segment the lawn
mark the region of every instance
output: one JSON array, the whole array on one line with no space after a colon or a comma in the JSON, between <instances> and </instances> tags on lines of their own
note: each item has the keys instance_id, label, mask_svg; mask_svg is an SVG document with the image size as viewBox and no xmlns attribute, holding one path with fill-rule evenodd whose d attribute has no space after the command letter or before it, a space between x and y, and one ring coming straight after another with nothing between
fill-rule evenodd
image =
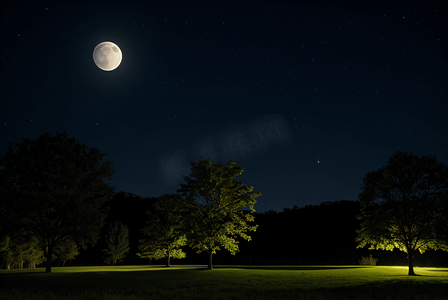
<instances>
[{"instance_id":1,"label":"lawn","mask_svg":"<svg viewBox=\"0 0 448 300\"><path fill-rule=\"evenodd\" d=\"M206 270L204 266L176 266L169 268L158 266L106 266L102 267L55 267L49 275L42 269L0 271L0 299L109 299L125 299L129 300L146 299L407 299L448 299L448 268L415 268L416 273L421 276L407 276L407 267L315 266L216 266L214 270Z\"/></svg>"}]
</instances>

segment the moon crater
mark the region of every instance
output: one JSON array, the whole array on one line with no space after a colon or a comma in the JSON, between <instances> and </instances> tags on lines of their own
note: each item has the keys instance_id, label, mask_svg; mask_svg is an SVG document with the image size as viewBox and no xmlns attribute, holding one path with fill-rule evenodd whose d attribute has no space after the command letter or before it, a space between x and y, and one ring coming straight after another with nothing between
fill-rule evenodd
<instances>
[{"instance_id":1,"label":"moon crater","mask_svg":"<svg viewBox=\"0 0 448 300\"><path fill-rule=\"evenodd\" d=\"M101 69L105 71L111 71L115 69L120 65L122 58L122 53L119 47L115 44L111 42L102 42L96 46L93 52L93 58L96 65Z\"/></svg>"}]
</instances>

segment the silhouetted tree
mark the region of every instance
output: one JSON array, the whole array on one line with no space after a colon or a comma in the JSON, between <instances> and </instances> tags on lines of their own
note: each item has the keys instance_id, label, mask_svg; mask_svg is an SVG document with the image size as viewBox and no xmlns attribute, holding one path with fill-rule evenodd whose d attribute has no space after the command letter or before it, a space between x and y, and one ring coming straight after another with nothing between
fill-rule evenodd
<instances>
[{"instance_id":1,"label":"silhouetted tree","mask_svg":"<svg viewBox=\"0 0 448 300\"><path fill-rule=\"evenodd\" d=\"M10 237L6 235L0 237L0 253L7 250L9 247Z\"/></svg>"},{"instance_id":2,"label":"silhouetted tree","mask_svg":"<svg viewBox=\"0 0 448 300\"><path fill-rule=\"evenodd\" d=\"M106 256L104 262L114 265L119 261L123 259L129 251L129 232L127 227L123 224L119 222L114 222L108 224L108 230L105 235L105 241L108 248L103 250Z\"/></svg>"},{"instance_id":3,"label":"silhouetted tree","mask_svg":"<svg viewBox=\"0 0 448 300\"><path fill-rule=\"evenodd\" d=\"M4 189L4 185L1 184L1 183L6 179L1 177L3 174L0 169L0 253L0 254L3 252L8 250L11 238L11 233L12 229L6 227L12 227L9 225L11 225L8 221L8 219L6 209L6 204L8 201L7 197L6 192Z\"/></svg>"},{"instance_id":4,"label":"silhouetted tree","mask_svg":"<svg viewBox=\"0 0 448 300\"><path fill-rule=\"evenodd\" d=\"M147 237L141 231L141 229L146 226L147 217L146 216L146 211L152 209L152 204L158 199L154 197L142 197L131 193L117 192L109 203L110 207L109 215L106 221L109 222L113 222L117 221L127 225L129 233L129 246L130 248L129 253L123 261L125 264L134 264L141 263L141 259L137 254L139 251L139 241ZM94 255L88 256L88 259L92 259ZM99 248L103 250L104 246ZM92 250L89 252L93 252L93 248Z\"/></svg>"},{"instance_id":5,"label":"silhouetted tree","mask_svg":"<svg viewBox=\"0 0 448 300\"><path fill-rule=\"evenodd\" d=\"M186 256L180 247L186 245L187 241L184 227L182 222L181 207L183 200L179 195L171 194L166 194L159 197L157 202L154 203L152 209L147 211L147 218L148 216L147 226L142 229L143 233L150 238L141 240L139 248L142 252L137 254L142 258L157 259L166 258L166 267L170 267L170 258L180 259Z\"/></svg>"},{"instance_id":6,"label":"silhouetted tree","mask_svg":"<svg viewBox=\"0 0 448 300\"><path fill-rule=\"evenodd\" d=\"M4 167L0 172L0 187L2 197L9 199L3 203L7 222L30 233L38 239L47 259L46 272L51 272L51 264L54 247L71 239L84 248L89 244L95 244L99 236L100 229L107 215L104 205L113 195L113 188L104 182L104 178L110 179L113 172L111 168L112 163L108 161L102 162L105 155L95 148L89 148L73 138L68 138L67 133L58 133L54 136L45 133L34 141L25 138L21 143L8 145L8 151L0 160L0 165Z\"/></svg>"},{"instance_id":7,"label":"silhouetted tree","mask_svg":"<svg viewBox=\"0 0 448 300\"><path fill-rule=\"evenodd\" d=\"M362 251L356 248L357 244L355 240L357 230L360 222L355 218L360 209L358 201L341 200L332 202L323 202L318 205L309 205L302 207L284 208L281 212L271 211L256 214L256 219L259 226L256 232L252 234L251 251L251 261L256 264L356 264Z\"/></svg>"},{"instance_id":8,"label":"silhouetted tree","mask_svg":"<svg viewBox=\"0 0 448 300\"><path fill-rule=\"evenodd\" d=\"M409 269L408 275L415 275L413 268L413 253L417 251L421 253L429 249L448 251L448 245L445 240L441 239L438 233L446 229L448 225L448 217L447 213L448 207L448 169L446 165L437 162L437 158L430 156L418 156L398 151L390 157L387 165L379 170L368 172L365 177L359 198L361 205L361 213L359 217L362 221L357 238L359 249L369 244L371 249L393 250L395 248L407 253Z\"/></svg>"},{"instance_id":9,"label":"silhouetted tree","mask_svg":"<svg viewBox=\"0 0 448 300\"><path fill-rule=\"evenodd\" d=\"M187 237L189 245L198 252L207 251L209 259L208 269L212 269L212 255L222 247L234 254L239 251L237 237L250 241L251 237L245 233L256 230L257 226L248 224L254 221L254 210L255 198L262 194L258 192L252 192L254 188L243 184L235 178L243 173L244 169L235 163L230 161L226 167L221 163L216 163L209 159L200 158L198 162L191 162L191 173L183 178L188 184L181 184L181 189L177 190L184 198L184 207L188 232ZM246 206L250 210L243 211Z\"/></svg>"}]
</instances>

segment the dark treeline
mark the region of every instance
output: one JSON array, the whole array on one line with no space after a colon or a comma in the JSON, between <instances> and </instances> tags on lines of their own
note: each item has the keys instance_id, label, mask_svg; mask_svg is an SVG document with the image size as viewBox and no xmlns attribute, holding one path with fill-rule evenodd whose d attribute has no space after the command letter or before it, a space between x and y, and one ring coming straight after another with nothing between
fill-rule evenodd
<instances>
[{"instance_id":1,"label":"dark treeline","mask_svg":"<svg viewBox=\"0 0 448 300\"><path fill-rule=\"evenodd\" d=\"M340 200L333 202L324 202L319 205L310 205L302 207L285 208L279 212L273 210L262 213L255 213L255 222L258 226L257 230L251 234L252 241L239 240L240 251L235 256L226 251L219 251L215 256L214 260L215 264L273 265L284 264L302 265L323 264L359 264L359 260L370 255L378 259L378 265L406 265L407 261L406 254L397 250L393 251L358 249L355 241L356 231L360 225L360 221L356 217L361 209L359 201ZM117 192L108 204L110 208L106 223L115 222L122 222L129 230L129 252L119 264L164 264L164 259L154 260L143 259L137 256L139 243L145 236L141 230L146 225L147 219L146 212L158 198L141 197L131 193ZM96 245L86 250L80 250L74 259L68 261L65 265L105 265L103 251L106 247L104 239L106 232L106 225L101 229L101 237ZM423 254L415 253L415 266L448 266L448 253L441 251L428 251ZM183 249L187 254L185 259L172 259L172 264L205 264L208 256L205 252L198 254L186 245ZM53 266L61 265L58 261L54 261Z\"/></svg>"},{"instance_id":2,"label":"dark treeline","mask_svg":"<svg viewBox=\"0 0 448 300\"><path fill-rule=\"evenodd\" d=\"M120 222L126 225L129 231L129 252L123 260L122 264L136 264L149 263L149 261L142 259L137 256L139 241L145 237L141 230L147 223L146 211L151 209L152 203L156 201L157 198L144 198L131 193L117 192L110 202L110 210L106 222ZM101 239L93 248L81 252L72 263L78 265L95 265L103 263L103 258L102 249L105 249L104 239ZM102 229L104 235L105 228Z\"/></svg>"},{"instance_id":3,"label":"dark treeline","mask_svg":"<svg viewBox=\"0 0 448 300\"><path fill-rule=\"evenodd\" d=\"M398 151L391 156L386 167L366 173L357 201L340 200L302 207L284 208L282 212L272 211L257 213L253 209L260 192L236 179L245 169L230 160L226 165L202 158L197 162L191 162L191 172L176 192L155 198L147 198L124 192L116 192L103 180L113 175L112 162L102 160L107 155L95 148L90 148L64 133L59 133L55 136L46 133L34 141L26 139L21 143L9 146L7 152L0 160L0 254L6 269L14 268L35 267L46 260L46 273L56 264L96 265L103 264L161 264L163 258L168 268L172 257L174 264L203 264L208 260L208 269L213 269L213 264L289 264L293 265L332 264L409 265L409 275L414 275L413 266L439 266L448 265L448 241L448 167L431 156L418 156Z\"/></svg>"},{"instance_id":4,"label":"dark treeline","mask_svg":"<svg viewBox=\"0 0 448 300\"><path fill-rule=\"evenodd\" d=\"M291 209L286 208L281 212L270 211L263 214L257 214L256 218L259 228L253 235L253 243L250 247L250 260L256 264L356 264L358 257L355 240L356 231L360 225L355 217L359 210L359 202L342 200L334 202L325 202L320 205L310 205L299 209L296 205Z\"/></svg>"},{"instance_id":5,"label":"dark treeline","mask_svg":"<svg viewBox=\"0 0 448 300\"><path fill-rule=\"evenodd\" d=\"M333 202L324 202L319 205L310 205L302 207L285 208L279 212L273 210L262 213L255 213L255 222L258 226L256 232L251 233L252 241L248 242L243 240L239 241L240 250L236 255L232 255L226 251L219 251L215 256L214 260L215 264L275 265L280 264L306 265L319 264L359 264L359 260L370 255L378 259L378 265L406 265L407 260L406 254L396 250L392 251L357 249L355 239L360 222L356 217L359 213L360 207L359 201L340 200ZM146 212L158 198L145 198L130 193L118 192L110 202L110 210L107 222L119 221L127 226L129 230L130 251L120 264L164 264L164 259L154 260L143 259L137 256L139 241L146 237L140 230L145 226L147 219ZM103 238L93 247L83 251L68 265L93 265L104 264L101 250L105 248ZM415 254L416 266L439 266L448 265L448 256L446 252L438 251L428 251L423 255ZM184 250L187 254L186 258L180 259L173 259L172 264L204 264L207 260L206 253L197 254L194 250L185 245Z\"/></svg>"}]
</instances>

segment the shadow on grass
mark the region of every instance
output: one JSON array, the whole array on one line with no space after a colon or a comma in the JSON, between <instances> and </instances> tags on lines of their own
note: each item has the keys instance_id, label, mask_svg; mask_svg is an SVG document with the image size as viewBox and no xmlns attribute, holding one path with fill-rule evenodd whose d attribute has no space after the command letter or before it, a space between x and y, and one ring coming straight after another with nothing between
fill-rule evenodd
<instances>
[{"instance_id":1,"label":"shadow on grass","mask_svg":"<svg viewBox=\"0 0 448 300\"><path fill-rule=\"evenodd\" d=\"M300 270L304 271L311 270L325 270L348 269L353 269L366 268L368 267L358 266L319 266L315 265L305 266L299 265L298 267L297 265L293 266L277 266L279 265L272 266L268 265L264 266L263 265L251 266L250 265L246 266L240 266L236 265L234 266L231 265L227 266L214 266L214 269L220 269L224 268L231 269L239 269L262 270L280 270L289 271L287 270L293 271Z\"/></svg>"},{"instance_id":2,"label":"shadow on grass","mask_svg":"<svg viewBox=\"0 0 448 300\"><path fill-rule=\"evenodd\" d=\"M236 300L309 299L398 299L402 300L415 299L423 300L446 299L447 284L445 273L434 276L424 276L417 278L403 274L394 276L387 272L376 276L374 281L370 281L363 272L350 272L358 268L370 268L361 266L320 266L316 265L304 266L258 266L218 265L214 267L223 272L197 272L196 270L205 270L206 266L177 265L170 268L159 266L150 266L121 267L126 270L118 271L111 266L97 271L73 272L56 272L52 273L38 272L0 273L1 280L0 299L13 300L37 299L54 300L103 300L108 299L143 300L149 298L153 300L171 299L194 300L201 299ZM347 272L335 272L348 274L329 278L325 272L306 272L316 270L334 270L347 268ZM285 271L286 276L280 272L263 272L265 270L276 270ZM17 275L35 274L35 276L9 276ZM304 272L288 272L292 270L300 270ZM358 276L366 278L358 281ZM251 270L262 271L258 274ZM250 272L238 272L246 269Z\"/></svg>"},{"instance_id":3,"label":"shadow on grass","mask_svg":"<svg viewBox=\"0 0 448 300\"><path fill-rule=\"evenodd\" d=\"M445 281L431 282L422 282L410 280L399 281L393 280L384 280L356 285L350 285L343 282L337 287L310 287L284 283L273 285L268 284L249 286L251 285L240 285L236 286L226 285L221 281L215 285L203 285L202 280L186 284L175 279L170 279L170 284L153 286L148 289L138 289L134 286L117 288L116 285L98 285L98 282L94 282L89 286L81 285L69 287L59 290L52 288L47 290L47 294L43 294L44 289L40 287L30 291L26 285L12 289L0 290L0 298L7 300L41 299L50 300L84 300L88 299L95 300L113 299L140 300L150 299L155 300L170 299L175 300L216 299L223 300L228 299L243 300L304 299L362 299L366 300L375 299L398 299L402 300L415 299L427 300L440 299L446 299L446 285ZM54 283L47 286L54 286Z\"/></svg>"},{"instance_id":4,"label":"shadow on grass","mask_svg":"<svg viewBox=\"0 0 448 300\"><path fill-rule=\"evenodd\" d=\"M95 277L101 275L116 276L120 276L120 274L146 274L159 273L163 274L170 271L185 272L200 269L202 269L201 266L177 266L173 267L157 266L140 266L124 267L114 266L109 269L101 267L97 270L93 269L80 267L76 270L73 270L74 267L62 268L58 270L54 267L51 273L46 273L45 269L29 271L25 269L13 269L11 272L3 270L0 273L0 282L2 281L1 277L7 278L12 277L10 278L21 276L30 277L26 275L32 275L46 278L51 276L60 277L72 277L91 276Z\"/></svg>"},{"instance_id":5,"label":"shadow on grass","mask_svg":"<svg viewBox=\"0 0 448 300\"><path fill-rule=\"evenodd\" d=\"M442 282L419 282L408 280L401 281L385 280L379 282L375 282L354 286L344 286L338 287L317 289L304 291L296 290L289 291L289 293L284 293L284 295L274 295L279 299L285 298L289 299L298 298L306 298L306 294L311 295L309 299L378 299L423 299L427 300L440 299L446 299L446 283ZM298 294L294 298L294 292Z\"/></svg>"},{"instance_id":6,"label":"shadow on grass","mask_svg":"<svg viewBox=\"0 0 448 300\"><path fill-rule=\"evenodd\" d=\"M1 276L11 276L18 275L22 276L23 275L40 274L45 274L45 272L37 271L33 271L31 272L22 272L24 273L14 272L9 273L7 272L2 272L0 275Z\"/></svg>"}]
</instances>

